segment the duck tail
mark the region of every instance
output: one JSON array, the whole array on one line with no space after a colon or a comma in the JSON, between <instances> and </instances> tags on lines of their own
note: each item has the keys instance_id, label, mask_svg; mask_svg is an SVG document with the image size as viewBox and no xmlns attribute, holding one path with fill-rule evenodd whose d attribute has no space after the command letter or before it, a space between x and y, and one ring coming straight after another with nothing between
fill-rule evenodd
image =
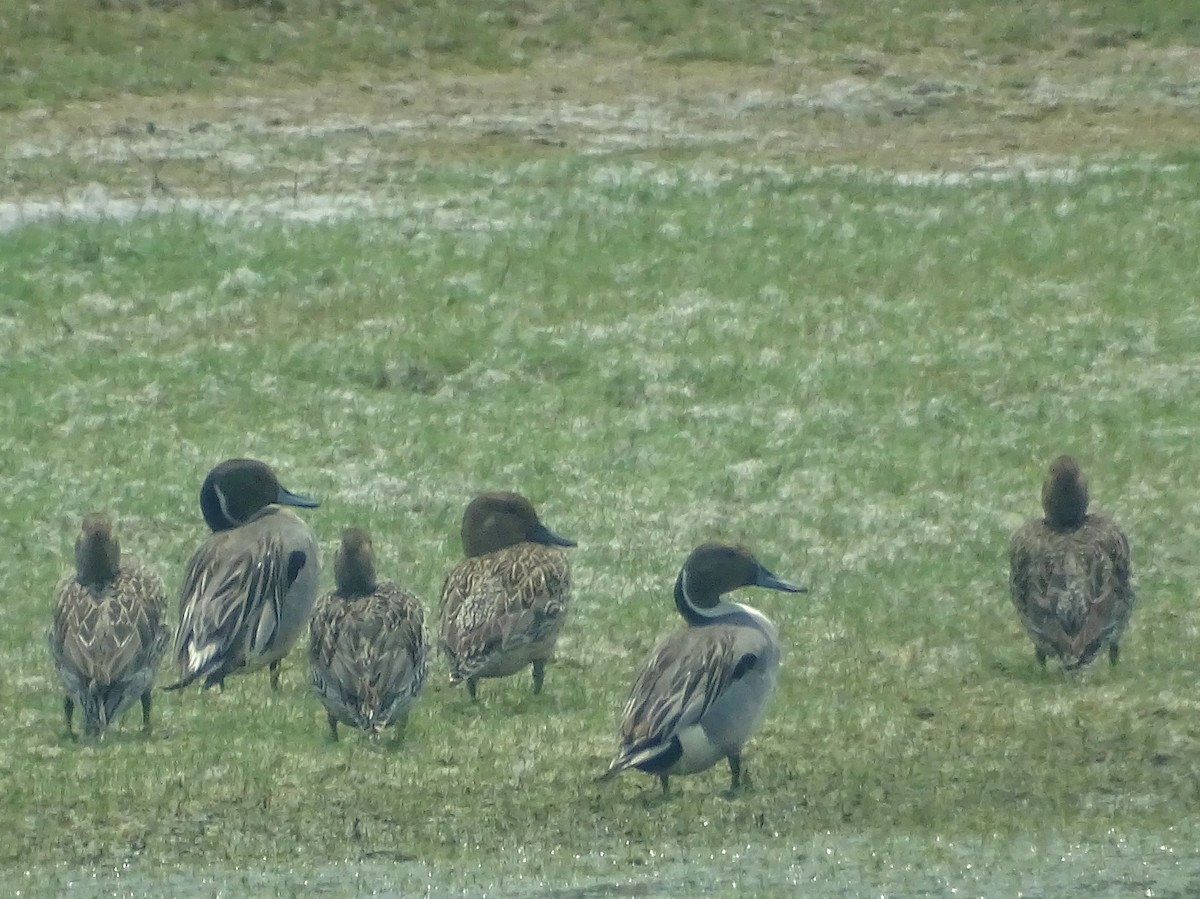
<instances>
[{"instance_id":1,"label":"duck tail","mask_svg":"<svg viewBox=\"0 0 1200 899\"><path fill-rule=\"evenodd\" d=\"M631 766L631 760L627 754L621 754L611 761L607 770L593 779L595 783L604 783L610 781Z\"/></svg>"},{"instance_id":2,"label":"duck tail","mask_svg":"<svg viewBox=\"0 0 1200 899\"><path fill-rule=\"evenodd\" d=\"M99 688L93 684L78 698L85 725L85 734L92 739L100 739L107 724L103 699L99 692Z\"/></svg>"},{"instance_id":3,"label":"duck tail","mask_svg":"<svg viewBox=\"0 0 1200 899\"><path fill-rule=\"evenodd\" d=\"M162 691L173 692L184 689L196 680L199 675L186 675L174 683L161 687Z\"/></svg>"}]
</instances>

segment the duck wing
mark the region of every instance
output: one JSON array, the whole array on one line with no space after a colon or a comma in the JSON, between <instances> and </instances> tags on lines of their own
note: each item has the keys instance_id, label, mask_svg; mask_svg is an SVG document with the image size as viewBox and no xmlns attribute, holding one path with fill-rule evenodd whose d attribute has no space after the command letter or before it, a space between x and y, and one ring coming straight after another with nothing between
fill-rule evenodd
<instances>
[{"instance_id":1,"label":"duck wing","mask_svg":"<svg viewBox=\"0 0 1200 899\"><path fill-rule=\"evenodd\" d=\"M484 668L493 655L507 653L553 637L561 625L567 609L571 582L569 560L561 551L538 544L527 543L485 555L465 559L449 575L443 587L439 614L441 647L452 663L452 677L456 680L465 680Z\"/></svg>"},{"instance_id":2,"label":"duck wing","mask_svg":"<svg viewBox=\"0 0 1200 899\"><path fill-rule=\"evenodd\" d=\"M310 657L314 690L359 727L369 730L388 725L403 710L422 687L427 671L427 644L424 628L424 611L415 596L390 582L381 582L372 596L347 599L332 593L321 601L311 623Z\"/></svg>"},{"instance_id":3,"label":"duck wing","mask_svg":"<svg viewBox=\"0 0 1200 899\"><path fill-rule=\"evenodd\" d=\"M673 740L681 731L700 722L728 688L754 666L768 649L766 636L751 628L716 624L680 630L668 637L655 648L637 675L622 717L620 731L621 745L605 776L612 776L624 769L642 764L669 750Z\"/></svg>"},{"instance_id":4,"label":"duck wing","mask_svg":"<svg viewBox=\"0 0 1200 899\"><path fill-rule=\"evenodd\" d=\"M1029 636L1040 649L1061 659L1067 669L1087 664L1105 644L1119 638L1129 618L1136 597L1131 585L1132 570L1128 540L1123 531L1109 518L1092 513L1078 529L1069 532L1055 531L1040 520L1031 521L1014 535L1010 548L1010 591L1014 605Z\"/></svg>"},{"instance_id":5,"label":"duck wing","mask_svg":"<svg viewBox=\"0 0 1200 899\"><path fill-rule=\"evenodd\" d=\"M90 730L100 730L116 717L128 702L147 690L167 645L169 633L165 620L166 598L162 582L155 574L132 565L123 565L116 579L100 588L83 586L71 575L62 580L57 590L53 622L49 637L53 661L68 690L80 703Z\"/></svg>"},{"instance_id":6,"label":"duck wing","mask_svg":"<svg viewBox=\"0 0 1200 899\"><path fill-rule=\"evenodd\" d=\"M284 599L306 565L315 563L315 541L297 516L277 507L268 507L241 527L213 534L192 557L184 576L179 605L180 618L175 641L176 660L182 672L181 680L166 689L179 689L204 676L210 686L228 673L242 666L259 664L274 646L284 609ZM300 523L308 537L302 544L294 539L289 519Z\"/></svg>"}]
</instances>

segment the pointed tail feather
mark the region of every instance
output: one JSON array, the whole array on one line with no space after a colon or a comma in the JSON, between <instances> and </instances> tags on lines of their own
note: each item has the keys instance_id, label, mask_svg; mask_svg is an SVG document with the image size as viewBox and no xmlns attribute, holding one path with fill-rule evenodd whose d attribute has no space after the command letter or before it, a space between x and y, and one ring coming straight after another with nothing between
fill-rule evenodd
<instances>
[{"instance_id":1,"label":"pointed tail feather","mask_svg":"<svg viewBox=\"0 0 1200 899\"><path fill-rule=\"evenodd\" d=\"M1064 660L1063 665L1064 670L1071 671L1078 670L1090 664L1102 647L1104 640L1098 639L1087 645L1073 660Z\"/></svg>"},{"instance_id":2,"label":"pointed tail feather","mask_svg":"<svg viewBox=\"0 0 1200 899\"><path fill-rule=\"evenodd\" d=\"M599 783L603 783L613 779L628 767L628 764L623 764L618 760L614 760L606 771L600 775L594 778L594 782Z\"/></svg>"},{"instance_id":3,"label":"pointed tail feather","mask_svg":"<svg viewBox=\"0 0 1200 899\"><path fill-rule=\"evenodd\" d=\"M83 714L85 725L85 734L91 738L100 738L104 731L107 722L105 718L103 701L94 685L83 692L79 699L80 708Z\"/></svg>"},{"instance_id":4,"label":"pointed tail feather","mask_svg":"<svg viewBox=\"0 0 1200 899\"><path fill-rule=\"evenodd\" d=\"M595 782L607 782L629 768L639 767L665 753L671 749L671 743L638 748L626 747L610 762L609 768L602 774L595 778Z\"/></svg>"},{"instance_id":5,"label":"pointed tail feather","mask_svg":"<svg viewBox=\"0 0 1200 899\"><path fill-rule=\"evenodd\" d=\"M202 667L198 670L185 673L175 682L169 685L163 686L161 689L165 691L172 692L181 690L189 686L197 680L208 675L211 675L214 670L220 667L216 660L213 662ZM205 685L210 686L217 681L210 678L210 682Z\"/></svg>"},{"instance_id":6,"label":"pointed tail feather","mask_svg":"<svg viewBox=\"0 0 1200 899\"><path fill-rule=\"evenodd\" d=\"M186 668L177 682L163 687L163 690L173 692L183 689L202 677L206 679L205 688L222 684L225 675L230 671L227 656L210 645L203 652L187 651L187 658L180 660L181 668Z\"/></svg>"}]
</instances>

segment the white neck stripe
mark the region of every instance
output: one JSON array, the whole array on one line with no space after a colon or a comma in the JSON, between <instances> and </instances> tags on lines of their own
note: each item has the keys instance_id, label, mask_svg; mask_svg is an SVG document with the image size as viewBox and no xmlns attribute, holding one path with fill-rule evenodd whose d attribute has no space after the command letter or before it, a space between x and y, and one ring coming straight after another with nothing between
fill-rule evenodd
<instances>
[{"instance_id":1,"label":"white neck stripe","mask_svg":"<svg viewBox=\"0 0 1200 899\"><path fill-rule=\"evenodd\" d=\"M227 521L235 525L240 523L231 515L227 505L226 497L218 485L214 485L214 491L216 494L221 511Z\"/></svg>"},{"instance_id":2,"label":"white neck stripe","mask_svg":"<svg viewBox=\"0 0 1200 899\"><path fill-rule=\"evenodd\" d=\"M691 597L688 585L689 574L686 565L681 574L683 596L688 608L701 617L711 620L719 619L734 613L740 606L719 599L713 607L698 607Z\"/></svg>"}]
</instances>

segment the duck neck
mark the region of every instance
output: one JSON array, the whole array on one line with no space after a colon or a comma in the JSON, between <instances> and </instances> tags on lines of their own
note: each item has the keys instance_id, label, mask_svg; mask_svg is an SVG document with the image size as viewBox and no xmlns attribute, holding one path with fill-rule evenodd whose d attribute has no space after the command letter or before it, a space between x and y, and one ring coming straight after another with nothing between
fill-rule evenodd
<instances>
[{"instance_id":1,"label":"duck neck","mask_svg":"<svg viewBox=\"0 0 1200 899\"><path fill-rule=\"evenodd\" d=\"M200 505L206 523L214 533L231 529L237 526L237 522L233 521L211 474L202 487L200 495Z\"/></svg>"},{"instance_id":2,"label":"duck neck","mask_svg":"<svg viewBox=\"0 0 1200 899\"><path fill-rule=\"evenodd\" d=\"M719 595L698 591L694 584L689 584L686 568L680 571L675 587L674 596L677 609L689 626L701 626L714 623L725 618L736 610L736 605L721 600Z\"/></svg>"},{"instance_id":3,"label":"duck neck","mask_svg":"<svg viewBox=\"0 0 1200 899\"><path fill-rule=\"evenodd\" d=\"M360 563L356 565L349 565L335 571L335 577L338 593L347 598L371 596L376 590L377 584L373 565Z\"/></svg>"},{"instance_id":4,"label":"duck neck","mask_svg":"<svg viewBox=\"0 0 1200 899\"><path fill-rule=\"evenodd\" d=\"M119 575L119 554L112 542L92 537L83 541L77 546L76 555L77 581L84 586L100 586L113 580Z\"/></svg>"}]
</instances>

